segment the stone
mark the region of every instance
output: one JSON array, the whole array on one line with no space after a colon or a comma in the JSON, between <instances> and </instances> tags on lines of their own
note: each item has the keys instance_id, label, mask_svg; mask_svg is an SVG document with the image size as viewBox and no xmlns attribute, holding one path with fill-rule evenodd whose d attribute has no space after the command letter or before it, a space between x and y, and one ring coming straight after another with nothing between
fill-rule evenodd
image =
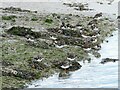
<instances>
[{"instance_id":1,"label":"stone","mask_svg":"<svg viewBox=\"0 0 120 90\"><path fill-rule=\"evenodd\" d=\"M34 73L24 70L17 69L7 68L2 68L2 75L5 76L11 76L18 77L24 79L30 80L35 79L36 75Z\"/></svg>"},{"instance_id":2,"label":"stone","mask_svg":"<svg viewBox=\"0 0 120 90\"><path fill-rule=\"evenodd\" d=\"M105 59L101 59L103 60L99 63L104 64L110 62L115 62L120 60L118 59L107 58L103 58Z\"/></svg>"}]
</instances>

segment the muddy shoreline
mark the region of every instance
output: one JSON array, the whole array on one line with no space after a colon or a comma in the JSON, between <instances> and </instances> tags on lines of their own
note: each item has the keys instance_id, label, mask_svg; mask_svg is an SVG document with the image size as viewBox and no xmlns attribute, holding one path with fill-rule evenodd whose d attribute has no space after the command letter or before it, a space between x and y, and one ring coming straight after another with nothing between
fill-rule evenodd
<instances>
[{"instance_id":1,"label":"muddy shoreline","mask_svg":"<svg viewBox=\"0 0 120 90\"><path fill-rule=\"evenodd\" d=\"M86 61L84 60L90 61L91 59L88 53L90 53L99 59L100 55L98 52L101 48L100 44L104 41L106 37L110 37L112 36L112 32L116 30L116 26L115 22L109 19L109 18L98 13L93 16L76 15L72 14L62 14L52 13L42 14L36 11L26 10L20 8L12 7L8 7L6 8L2 8L1 7L0 12L2 16L0 18L1 27L1 32L0 39L2 43L2 62L1 60L2 67L1 72L2 70L2 88L23 88L25 84L30 82L33 80L39 79L46 78L53 74L62 70L61 65L62 65L70 60L66 60L69 55L68 53L72 54L72 56L76 56L76 60L73 62L69 62L72 66L67 70L71 70L73 71L77 70L81 68L80 64L78 64L78 61ZM97 18L102 17L99 19Z\"/></svg>"}]
</instances>

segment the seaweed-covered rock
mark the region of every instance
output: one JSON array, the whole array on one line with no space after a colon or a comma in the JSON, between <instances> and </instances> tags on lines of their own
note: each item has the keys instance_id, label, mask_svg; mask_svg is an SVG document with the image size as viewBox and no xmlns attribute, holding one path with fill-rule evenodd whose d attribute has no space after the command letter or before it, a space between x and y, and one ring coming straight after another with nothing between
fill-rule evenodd
<instances>
[{"instance_id":1,"label":"seaweed-covered rock","mask_svg":"<svg viewBox=\"0 0 120 90\"><path fill-rule=\"evenodd\" d=\"M18 26L13 26L13 27L7 30L6 32L13 35L24 36L25 37L27 35L33 36L33 37L37 38L41 36L41 34L37 32L33 32L31 28L24 27Z\"/></svg>"},{"instance_id":2,"label":"seaweed-covered rock","mask_svg":"<svg viewBox=\"0 0 120 90\"><path fill-rule=\"evenodd\" d=\"M59 43L63 43L67 45L72 45L81 46L83 42L82 39L83 38L77 38L64 36L58 36L56 42L57 40L57 45Z\"/></svg>"},{"instance_id":3,"label":"seaweed-covered rock","mask_svg":"<svg viewBox=\"0 0 120 90\"><path fill-rule=\"evenodd\" d=\"M1 60L3 61L1 62L0 63L2 63L2 66L8 66L15 65L9 61L5 60Z\"/></svg>"},{"instance_id":4,"label":"seaweed-covered rock","mask_svg":"<svg viewBox=\"0 0 120 90\"><path fill-rule=\"evenodd\" d=\"M2 68L2 75L5 76L11 76L18 77L24 79L29 79L27 80L35 79L36 75L32 72L31 72L24 70L16 69L6 68Z\"/></svg>"},{"instance_id":5,"label":"seaweed-covered rock","mask_svg":"<svg viewBox=\"0 0 120 90\"><path fill-rule=\"evenodd\" d=\"M2 16L2 20L13 20L18 17L14 15L9 15L11 16Z\"/></svg>"},{"instance_id":6,"label":"seaweed-covered rock","mask_svg":"<svg viewBox=\"0 0 120 90\"><path fill-rule=\"evenodd\" d=\"M6 32L12 35L16 35L26 37L28 39L32 37L36 39L37 38L47 38L48 39L52 33L47 32L45 31L41 31L37 32L33 30L32 29L32 28L25 27L19 26L14 26L10 28L11 29L6 30Z\"/></svg>"},{"instance_id":7,"label":"seaweed-covered rock","mask_svg":"<svg viewBox=\"0 0 120 90\"><path fill-rule=\"evenodd\" d=\"M67 29L53 28L49 28L48 31L51 32L58 34L61 34L67 36L77 37L81 37L81 34L79 30L75 30ZM67 27L68 27L68 26L67 25ZM71 27L70 26L70 28L71 28Z\"/></svg>"},{"instance_id":8,"label":"seaweed-covered rock","mask_svg":"<svg viewBox=\"0 0 120 90\"><path fill-rule=\"evenodd\" d=\"M14 27L13 25L13 27L7 30L7 33L15 35L24 36L26 36L28 34L32 34L33 32L32 33L31 28L21 27L19 26L15 27L17 26Z\"/></svg>"},{"instance_id":9,"label":"seaweed-covered rock","mask_svg":"<svg viewBox=\"0 0 120 90\"><path fill-rule=\"evenodd\" d=\"M35 47L39 47L45 49L49 49L49 41L48 43L45 41L34 40L32 41L26 41L28 42L27 45L34 46Z\"/></svg>"},{"instance_id":10,"label":"seaweed-covered rock","mask_svg":"<svg viewBox=\"0 0 120 90\"><path fill-rule=\"evenodd\" d=\"M46 20L45 18L45 23L51 24L53 21L52 19L48 18Z\"/></svg>"},{"instance_id":11,"label":"seaweed-covered rock","mask_svg":"<svg viewBox=\"0 0 120 90\"><path fill-rule=\"evenodd\" d=\"M30 20L33 21L37 21L39 19L36 17L34 17Z\"/></svg>"}]
</instances>

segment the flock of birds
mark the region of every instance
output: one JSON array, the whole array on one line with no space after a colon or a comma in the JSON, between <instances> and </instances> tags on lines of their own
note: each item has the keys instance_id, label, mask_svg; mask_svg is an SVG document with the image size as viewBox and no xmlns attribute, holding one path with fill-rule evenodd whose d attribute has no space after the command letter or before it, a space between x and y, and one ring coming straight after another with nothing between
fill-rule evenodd
<instances>
[{"instance_id":1,"label":"flock of birds","mask_svg":"<svg viewBox=\"0 0 120 90\"><path fill-rule=\"evenodd\" d=\"M71 62L74 62L76 59L77 58L75 54L71 53L67 53L67 57L66 61L64 61L63 65L59 66L66 71L70 66L72 66ZM40 54L39 56L37 56L33 58L34 62L39 62L39 63L43 61L44 60L44 56L43 58Z\"/></svg>"},{"instance_id":2,"label":"flock of birds","mask_svg":"<svg viewBox=\"0 0 120 90\"><path fill-rule=\"evenodd\" d=\"M70 62L76 61L74 60L76 60L76 56L73 54L68 53L67 59L69 62L65 62L62 66L61 64L61 68L65 70L69 68L71 66ZM40 56L36 57L33 59L38 62L42 62L43 59L44 61L44 58ZM27 41L30 42L34 42L34 40L35 42L34 37L32 37L28 35L29 36L26 36ZM93 18L93 20L97 20L95 19L98 18L102 16L102 13L100 13L96 14ZM63 48L65 46L63 45L59 45L55 44L55 47L59 48ZM55 42L57 38L53 36L51 36L50 39L54 40ZM62 29L65 25L66 24L62 23L61 27ZM93 23L94 22L90 22L89 25L92 25ZM81 36L85 38L87 36L83 35ZM96 39L95 38L95 40L96 40Z\"/></svg>"},{"instance_id":3,"label":"flock of birds","mask_svg":"<svg viewBox=\"0 0 120 90\"><path fill-rule=\"evenodd\" d=\"M75 57L77 56L72 53L68 53L67 56L68 63L67 60L62 66L61 64L61 68L65 70L66 72L66 68L67 69L71 66L73 65L69 62L71 62L75 61L77 57Z\"/></svg>"}]
</instances>

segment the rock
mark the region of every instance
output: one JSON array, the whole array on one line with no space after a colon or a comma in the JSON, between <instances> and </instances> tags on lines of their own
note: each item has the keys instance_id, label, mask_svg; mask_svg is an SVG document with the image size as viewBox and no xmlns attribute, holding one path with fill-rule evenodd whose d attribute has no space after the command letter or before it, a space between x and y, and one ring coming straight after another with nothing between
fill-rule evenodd
<instances>
[{"instance_id":1,"label":"rock","mask_svg":"<svg viewBox=\"0 0 120 90\"><path fill-rule=\"evenodd\" d=\"M103 58L105 59L101 59L103 60L99 63L104 64L110 62L115 62L120 60L118 59L107 58Z\"/></svg>"},{"instance_id":2,"label":"rock","mask_svg":"<svg viewBox=\"0 0 120 90\"><path fill-rule=\"evenodd\" d=\"M92 18L97 18L102 16L102 13L99 13L97 14Z\"/></svg>"},{"instance_id":3,"label":"rock","mask_svg":"<svg viewBox=\"0 0 120 90\"><path fill-rule=\"evenodd\" d=\"M11 76L18 77L24 79L29 79L27 80L35 79L36 75L34 73L24 70L16 69L6 68L2 68L2 75L5 76Z\"/></svg>"},{"instance_id":4,"label":"rock","mask_svg":"<svg viewBox=\"0 0 120 90\"><path fill-rule=\"evenodd\" d=\"M80 3L74 3L72 4L68 3L64 3L62 4L66 5L70 7L74 7L75 10L81 10L79 11L88 10L92 10L94 9L89 9L88 7L88 3L84 4Z\"/></svg>"},{"instance_id":5,"label":"rock","mask_svg":"<svg viewBox=\"0 0 120 90\"><path fill-rule=\"evenodd\" d=\"M2 20L15 20L16 17L17 19L17 16L13 15L9 15L11 16L2 16Z\"/></svg>"},{"instance_id":6,"label":"rock","mask_svg":"<svg viewBox=\"0 0 120 90\"><path fill-rule=\"evenodd\" d=\"M13 27L7 30L6 32L13 35L24 36L25 37L27 35L34 36L32 37L37 38L41 37L41 33L35 32L33 32L31 28L24 27L18 26L13 26Z\"/></svg>"},{"instance_id":7,"label":"rock","mask_svg":"<svg viewBox=\"0 0 120 90\"><path fill-rule=\"evenodd\" d=\"M51 24L52 22L53 24L53 20L49 18L47 18L46 20L45 18L45 23Z\"/></svg>"},{"instance_id":8,"label":"rock","mask_svg":"<svg viewBox=\"0 0 120 90\"><path fill-rule=\"evenodd\" d=\"M89 21L88 25L97 24L98 22L98 20L96 19L92 19L94 20Z\"/></svg>"},{"instance_id":9,"label":"rock","mask_svg":"<svg viewBox=\"0 0 120 90\"><path fill-rule=\"evenodd\" d=\"M27 45L31 45L32 46L41 48L45 49L49 49L49 44L47 42L43 41L40 41L36 40L38 41L34 40L36 41L30 42L29 41Z\"/></svg>"},{"instance_id":10,"label":"rock","mask_svg":"<svg viewBox=\"0 0 120 90\"><path fill-rule=\"evenodd\" d=\"M2 62L2 66L8 66L15 65L9 61L4 60L3 59L1 63L0 61L1 64Z\"/></svg>"},{"instance_id":11,"label":"rock","mask_svg":"<svg viewBox=\"0 0 120 90\"><path fill-rule=\"evenodd\" d=\"M120 16L118 16L117 19L120 19Z\"/></svg>"},{"instance_id":12,"label":"rock","mask_svg":"<svg viewBox=\"0 0 120 90\"><path fill-rule=\"evenodd\" d=\"M100 4L103 4L103 2L100 2Z\"/></svg>"},{"instance_id":13,"label":"rock","mask_svg":"<svg viewBox=\"0 0 120 90\"><path fill-rule=\"evenodd\" d=\"M19 90L17 88L11 87L5 87L0 90ZM22 88L22 87L21 86L21 88Z\"/></svg>"},{"instance_id":14,"label":"rock","mask_svg":"<svg viewBox=\"0 0 120 90\"><path fill-rule=\"evenodd\" d=\"M22 10L21 8L9 7L7 8L2 9L4 10L13 11L26 12L30 12L30 10Z\"/></svg>"},{"instance_id":15,"label":"rock","mask_svg":"<svg viewBox=\"0 0 120 90\"><path fill-rule=\"evenodd\" d=\"M61 71L59 74L59 79L66 79L70 77L72 75L67 71Z\"/></svg>"},{"instance_id":16,"label":"rock","mask_svg":"<svg viewBox=\"0 0 120 90\"><path fill-rule=\"evenodd\" d=\"M25 35L32 33L31 29L29 28L17 26L18 27L14 26L16 27L13 26L13 27L7 30L7 33L15 35L23 36L27 36Z\"/></svg>"}]
</instances>

